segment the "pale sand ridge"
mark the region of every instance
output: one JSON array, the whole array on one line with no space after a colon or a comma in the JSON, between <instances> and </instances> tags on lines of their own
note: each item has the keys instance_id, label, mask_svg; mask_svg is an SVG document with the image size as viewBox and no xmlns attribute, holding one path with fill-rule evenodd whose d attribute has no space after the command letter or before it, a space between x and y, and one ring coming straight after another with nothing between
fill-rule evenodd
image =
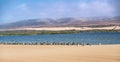
<instances>
[{"instance_id":1,"label":"pale sand ridge","mask_svg":"<svg viewBox=\"0 0 120 62\"><path fill-rule=\"evenodd\" d=\"M10 29L6 29L0 30L0 31L4 31L9 30L7 31L12 30L47 30L54 31L67 30L82 30L80 31L85 30L97 30L95 29L100 30L112 30L112 29L116 30L120 30L120 26L110 26L106 27L47 27L33 28L22 28Z\"/></svg>"}]
</instances>

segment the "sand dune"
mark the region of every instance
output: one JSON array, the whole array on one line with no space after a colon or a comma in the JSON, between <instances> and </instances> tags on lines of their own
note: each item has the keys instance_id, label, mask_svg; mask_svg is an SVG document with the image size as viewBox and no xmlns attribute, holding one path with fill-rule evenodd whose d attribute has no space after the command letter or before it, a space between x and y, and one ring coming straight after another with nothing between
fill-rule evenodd
<instances>
[{"instance_id":1,"label":"sand dune","mask_svg":"<svg viewBox=\"0 0 120 62\"><path fill-rule=\"evenodd\" d=\"M21 28L23 29L19 28L22 30L51 30L55 31L64 30L90 30L101 29L99 30L104 29L109 30L113 29L117 30L120 29L120 27L118 25L115 29L115 26L111 26L109 27L99 27L95 28L91 27L49 27L37 28Z\"/></svg>"},{"instance_id":2,"label":"sand dune","mask_svg":"<svg viewBox=\"0 0 120 62\"><path fill-rule=\"evenodd\" d=\"M100 30L112 30L112 29L116 30L120 30L120 26L110 26L106 27L47 27L33 28L23 28L9 29L1 29L0 31L4 31L9 30L7 31L12 30L47 30L54 31L67 30L97 30L95 29Z\"/></svg>"},{"instance_id":3,"label":"sand dune","mask_svg":"<svg viewBox=\"0 0 120 62\"><path fill-rule=\"evenodd\" d=\"M100 45L84 46L48 46L32 45L0 45L0 62L120 62L120 45L102 45L98 46Z\"/></svg>"}]
</instances>

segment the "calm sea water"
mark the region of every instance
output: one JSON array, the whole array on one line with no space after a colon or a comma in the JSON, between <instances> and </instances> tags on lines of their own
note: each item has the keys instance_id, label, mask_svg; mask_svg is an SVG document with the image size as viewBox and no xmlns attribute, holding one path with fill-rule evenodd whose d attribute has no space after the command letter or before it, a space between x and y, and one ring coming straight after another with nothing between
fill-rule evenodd
<instances>
[{"instance_id":1,"label":"calm sea water","mask_svg":"<svg viewBox=\"0 0 120 62\"><path fill-rule=\"evenodd\" d=\"M96 44L100 43L105 44L120 44L120 32L88 32L90 33L84 32L86 33L71 34L57 34L43 35L39 35L25 36L0 36L0 42L80 42L87 43Z\"/></svg>"}]
</instances>

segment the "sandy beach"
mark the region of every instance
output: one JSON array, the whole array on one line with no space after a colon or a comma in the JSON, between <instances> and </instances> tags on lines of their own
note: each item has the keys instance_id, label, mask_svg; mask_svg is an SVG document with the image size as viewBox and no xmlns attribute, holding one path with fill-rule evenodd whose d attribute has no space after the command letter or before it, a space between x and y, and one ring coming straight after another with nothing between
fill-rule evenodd
<instances>
[{"instance_id":1,"label":"sandy beach","mask_svg":"<svg viewBox=\"0 0 120 62\"><path fill-rule=\"evenodd\" d=\"M120 45L100 45L84 46L70 46L64 45L65 46L60 45L59 46L47 45L49 46L45 45L0 45L0 62L120 62Z\"/></svg>"}]
</instances>

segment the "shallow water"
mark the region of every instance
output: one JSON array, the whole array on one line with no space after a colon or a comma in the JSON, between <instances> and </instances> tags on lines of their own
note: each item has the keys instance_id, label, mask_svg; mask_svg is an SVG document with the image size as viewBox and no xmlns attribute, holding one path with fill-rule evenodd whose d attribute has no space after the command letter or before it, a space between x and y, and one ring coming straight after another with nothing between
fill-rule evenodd
<instances>
[{"instance_id":1,"label":"shallow water","mask_svg":"<svg viewBox=\"0 0 120 62\"><path fill-rule=\"evenodd\" d=\"M53 34L45 35L47 34L43 35L38 35L24 36L26 35L20 36L0 36L0 42L80 42L87 43L96 44L100 43L105 44L120 44L120 32L91 32L87 33L89 32L83 32L85 33L70 34Z\"/></svg>"}]
</instances>

